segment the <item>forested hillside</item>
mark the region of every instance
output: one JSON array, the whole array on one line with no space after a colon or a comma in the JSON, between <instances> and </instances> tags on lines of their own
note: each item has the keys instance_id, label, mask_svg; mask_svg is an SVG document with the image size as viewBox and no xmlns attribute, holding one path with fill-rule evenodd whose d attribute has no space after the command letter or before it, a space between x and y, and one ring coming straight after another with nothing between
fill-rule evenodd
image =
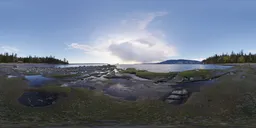
<instances>
[{"instance_id":1,"label":"forested hillside","mask_svg":"<svg viewBox=\"0 0 256 128\"><path fill-rule=\"evenodd\" d=\"M242 51L238 53L231 52L231 54L227 54L217 55L217 54L202 61L203 63L208 64L225 63L256 63L256 54L251 54L253 53L246 54Z\"/></svg>"},{"instance_id":2,"label":"forested hillside","mask_svg":"<svg viewBox=\"0 0 256 128\"><path fill-rule=\"evenodd\" d=\"M30 56L26 57L18 57L17 54L11 53L13 54L5 53L4 54L0 54L0 63L14 63L18 62L23 63L40 63L57 64L68 64L68 61L64 58L63 60L57 59L53 56L45 57L41 57L33 56L35 57Z\"/></svg>"}]
</instances>

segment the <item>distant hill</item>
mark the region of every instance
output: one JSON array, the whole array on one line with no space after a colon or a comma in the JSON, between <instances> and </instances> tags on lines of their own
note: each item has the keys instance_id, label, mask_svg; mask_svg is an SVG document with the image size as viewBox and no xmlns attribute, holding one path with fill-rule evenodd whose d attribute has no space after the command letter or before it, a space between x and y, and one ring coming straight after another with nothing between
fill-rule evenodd
<instances>
[{"instance_id":1,"label":"distant hill","mask_svg":"<svg viewBox=\"0 0 256 128\"><path fill-rule=\"evenodd\" d=\"M158 63L159 64L202 64L202 62L201 61L191 60L180 59L176 60L168 60Z\"/></svg>"}]
</instances>

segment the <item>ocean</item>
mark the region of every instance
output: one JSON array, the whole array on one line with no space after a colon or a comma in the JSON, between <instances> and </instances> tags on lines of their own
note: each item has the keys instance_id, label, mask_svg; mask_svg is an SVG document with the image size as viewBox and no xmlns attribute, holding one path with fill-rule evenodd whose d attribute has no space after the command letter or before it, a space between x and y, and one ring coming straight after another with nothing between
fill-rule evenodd
<instances>
[{"instance_id":1,"label":"ocean","mask_svg":"<svg viewBox=\"0 0 256 128\"><path fill-rule=\"evenodd\" d=\"M200 69L225 69L233 67L231 66L226 66L210 64L116 64L117 67L122 69L131 68L135 68L141 70L146 70L154 72L177 72L189 70ZM82 64L78 64L60 65L56 65L56 67L65 68L71 67L88 66L98 66L107 65L103 63L84 63Z\"/></svg>"}]
</instances>

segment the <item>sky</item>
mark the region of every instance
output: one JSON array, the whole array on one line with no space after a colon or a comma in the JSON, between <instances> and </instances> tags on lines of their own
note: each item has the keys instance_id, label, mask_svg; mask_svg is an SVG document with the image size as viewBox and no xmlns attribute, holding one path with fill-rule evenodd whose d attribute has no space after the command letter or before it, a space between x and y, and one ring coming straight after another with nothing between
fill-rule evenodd
<instances>
[{"instance_id":1,"label":"sky","mask_svg":"<svg viewBox=\"0 0 256 128\"><path fill-rule=\"evenodd\" d=\"M37 56L48 56L52 55L61 59L66 58L71 63L128 63L157 62L170 59L188 59L201 60L213 55L240 51L256 53L256 1L250 0L148 0L0 0L0 53L7 52L17 53L20 56L36 55Z\"/></svg>"}]
</instances>

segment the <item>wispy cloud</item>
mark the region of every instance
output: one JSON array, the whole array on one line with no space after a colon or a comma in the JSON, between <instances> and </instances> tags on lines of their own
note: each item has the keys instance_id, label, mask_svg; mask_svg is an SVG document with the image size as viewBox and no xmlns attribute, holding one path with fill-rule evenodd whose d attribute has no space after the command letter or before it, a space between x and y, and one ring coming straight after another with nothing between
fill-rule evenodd
<instances>
[{"instance_id":1,"label":"wispy cloud","mask_svg":"<svg viewBox=\"0 0 256 128\"><path fill-rule=\"evenodd\" d=\"M248 50L248 53L256 54L256 50Z\"/></svg>"},{"instance_id":2,"label":"wispy cloud","mask_svg":"<svg viewBox=\"0 0 256 128\"><path fill-rule=\"evenodd\" d=\"M151 22L157 17L165 16L169 13L166 12L154 12L156 13L151 13L136 15L133 17L120 21L119 26L118 23L115 29L115 32L106 33L107 37L99 37L99 39L95 39L95 42L90 42L91 46L85 43L72 43L68 45L70 48L82 50L86 52L87 56L93 56L99 59L103 59L107 61L115 63L123 63L146 62L150 62L161 61L169 58L173 56L177 55L177 50L176 52L175 47L170 45L170 44L174 42L167 42L164 38L164 32L160 30L149 30L148 28Z\"/></svg>"},{"instance_id":3,"label":"wispy cloud","mask_svg":"<svg viewBox=\"0 0 256 128\"><path fill-rule=\"evenodd\" d=\"M19 51L20 50L14 47L8 46L1 46L0 49L1 47L1 52L15 53L18 53Z\"/></svg>"}]
</instances>

